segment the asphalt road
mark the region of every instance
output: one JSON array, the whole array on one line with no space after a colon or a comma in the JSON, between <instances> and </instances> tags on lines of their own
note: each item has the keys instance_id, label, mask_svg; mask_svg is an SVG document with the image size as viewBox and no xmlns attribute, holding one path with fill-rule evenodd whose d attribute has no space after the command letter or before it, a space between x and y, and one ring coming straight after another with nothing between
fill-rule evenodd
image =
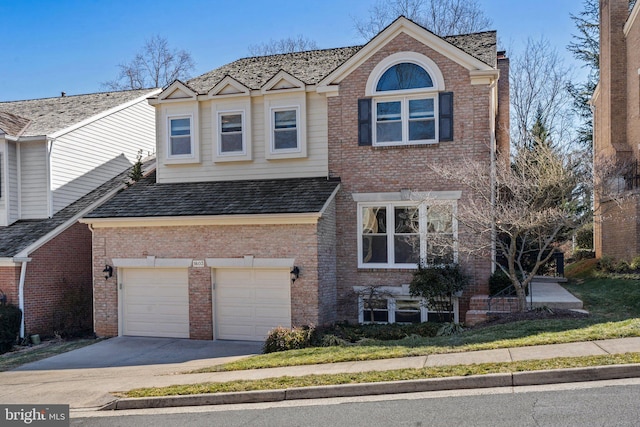
<instances>
[{"instance_id":1,"label":"asphalt road","mask_svg":"<svg viewBox=\"0 0 640 427\"><path fill-rule=\"evenodd\" d=\"M640 379L623 380L530 387L452 392L428 393L343 399L328 399L270 404L236 405L217 407L183 408L179 410L166 410L102 413L99 417L72 418L71 426L129 426L133 427L194 426L364 426L441 426L448 425L471 426L636 426L640 425Z\"/></svg>"}]
</instances>

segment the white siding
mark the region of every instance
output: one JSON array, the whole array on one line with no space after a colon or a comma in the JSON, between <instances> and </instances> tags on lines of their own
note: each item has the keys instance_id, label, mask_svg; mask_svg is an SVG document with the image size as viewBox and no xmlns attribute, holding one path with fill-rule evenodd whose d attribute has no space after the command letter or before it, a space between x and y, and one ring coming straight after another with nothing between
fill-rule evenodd
<instances>
[{"instance_id":1,"label":"white siding","mask_svg":"<svg viewBox=\"0 0 640 427\"><path fill-rule=\"evenodd\" d=\"M63 135L54 141L51 156L51 183L53 194L53 213L57 212L131 166L136 160L138 150L143 150L143 157L155 151L155 109L144 100L138 103Z\"/></svg>"},{"instance_id":2,"label":"white siding","mask_svg":"<svg viewBox=\"0 0 640 427\"><path fill-rule=\"evenodd\" d=\"M47 149L46 142L21 142L19 150L20 166L20 191L21 219L40 219L48 217L47 166Z\"/></svg>"},{"instance_id":3,"label":"white siding","mask_svg":"<svg viewBox=\"0 0 640 427\"><path fill-rule=\"evenodd\" d=\"M15 143L9 143L7 147L8 149L8 179L7 177L8 185L3 188L3 192L6 188L9 193L6 195L2 195L8 205L8 224L11 224L19 219L18 176L18 169L17 148Z\"/></svg>"},{"instance_id":4,"label":"white siding","mask_svg":"<svg viewBox=\"0 0 640 427\"><path fill-rule=\"evenodd\" d=\"M158 182L166 183L183 182L218 181L327 176L328 172L328 145L327 102L324 96L312 92L306 94L307 126L307 158L269 160L265 159L265 127L264 98L260 96L252 98L251 114L252 138L251 144L252 161L213 163L213 144L212 101L202 102L200 106L200 163L183 165L164 165L166 140L166 124L160 119L157 124L158 144ZM159 117L163 117L160 110L164 107L159 107Z\"/></svg>"}]
</instances>

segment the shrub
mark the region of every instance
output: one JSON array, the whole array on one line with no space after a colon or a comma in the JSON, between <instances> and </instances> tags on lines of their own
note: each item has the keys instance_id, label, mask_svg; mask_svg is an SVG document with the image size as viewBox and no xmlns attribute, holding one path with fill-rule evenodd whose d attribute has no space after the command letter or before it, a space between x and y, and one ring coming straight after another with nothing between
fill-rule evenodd
<instances>
[{"instance_id":1,"label":"shrub","mask_svg":"<svg viewBox=\"0 0 640 427\"><path fill-rule=\"evenodd\" d=\"M455 294L462 291L469 282L469 278L464 273L458 264L434 267L418 265L418 270L413 273L413 277L409 287L411 296L419 296L425 299L428 305L436 309L435 312L443 312L448 311L448 307L450 303L449 299Z\"/></svg>"},{"instance_id":2,"label":"shrub","mask_svg":"<svg viewBox=\"0 0 640 427\"><path fill-rule=\"evenodd\" d=\"M615 261L613 257L607 256L606 255L601 257L597 264L597 269L604 272L615 272Z\"/></svg>"},{"instance_id":3,"label":"shrub","mask_svg":"<svg viewBox=\"0 0 640 427\"><path fill-rule=\"evenodd\" d=\"M633 270L640 270L640 256L635 256L637 257L634 257L630 264L630 268Z\"/></svg>"},{"instance_id":4,"label":"shrub","mask_svg":"<svg viewBox=\"0 0 640 427\"><path fill-rule=\"evenodd\" d=\"M277 327L270 331L263 346L263 353L269 353L310 347L314 332L314 328L305 326L301 328L291 328Z\"/></svg>"},{"instance_id":5,"label":"shrub","mask_svg":"<svg viewBox=\"0 0 640 427\"><path fill-rule=\"evenodd\" d=\"M10 350L16 342L20 328L22 316L22 312L17 306L10 304L0 305L0 354Z\"/></svg>"},{"instance_id":6,"label":"shrub","mask_svg":"<svg viewBox=\"0 0 640 427\"><path fill-rule=\"evenodd\" d=\"M437 336L449 336L458 334L464 332L464 328L462 324L451 322L450 323L446 323L441 326L438 330L437 332Z\"/></svg>"},{"instance_id":7,"label":"shrub","mask_svg":"<svg viewBox=\"0 0 640 427\"><path fill-rule=\"evenodd\" d=\"M400 324L396 323L390 324L350 324L346 322L344 323L338 323L332 326L323 328L316 331L318 335L322 336L318 345L322 345L324 337L331 336L349 343L361 342L365 339L385 341L402 339L408 336L415 335L426 337L435 337L440 324L432 322L417 323L411 324Z\"/></svg>"},{"instance_id":8,"label":"shrub","mask_svg":"<svg viewBox=\"0 0 640 427\"><path fill-rule=\"evenodd\" d=\"M628 273L632 270L631 269L629 265L626 261L622 260L620 260L615 266L615 272L617 273L621 273L623 274Z\"/></svg>"},{"instance_id":9,"label":"shrub","mask_svg":"<svg viewBox=\"0 0 640 427\"><path fill-rule=\"evenodd\" d=\"M489 287L490 295L495 295L512 285L512 282L508 275L499 269L492 273L489 279Z\"/></svg>"},{"instance_id":10,"label":"shrub","mask_svg":"<svg viewBox=\"0 0 640 427\"><path fill-rule=\"evenodd\" d=\"M587 250L591 251L594 247L593 234L593 223L589 223L577 230L575 235L576 239L576 246L580 249Z\"/></svg>"},{"instance_id":11,"label":"shrub","mask_svg":"<svg viewBox=\"0 0 640 427\"><path fill-rule=\"evenodd\" d=\"M573 253L573 257L575 261L579 261L585 259L591 259L595 258L595 253L593 250L587 249L577 248Z\"/></svg>"}]
</instances>

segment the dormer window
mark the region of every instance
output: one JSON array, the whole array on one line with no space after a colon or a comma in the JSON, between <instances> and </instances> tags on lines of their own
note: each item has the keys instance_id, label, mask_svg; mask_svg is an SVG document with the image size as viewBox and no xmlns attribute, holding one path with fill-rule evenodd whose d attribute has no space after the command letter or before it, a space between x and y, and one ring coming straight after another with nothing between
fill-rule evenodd
<instances>
[{"instance_id":1,"label":"dormer window","mask_svg":"<svg viewBox=\"0 0 640 427\"><path fill-rule=\"evenodd\" d=\"M169 157L189 157L193 156L192 133L191 117L188 116L169 117Z\"/></svg>"},{"instance_id":2,"label":"dormer window","mask_svg":"<svg viewBox=\"0 0 640 427\"><path fill-rule=\"evenodd\" d=\"M241 112L235 113L219 114L220 124L220 155L231 154L245 153L243 138L243 116Z\"/></svg>"},{"instance_id":3,"label":"dormer window","mask_svg":"<svg viewBox=\"0 0 640 427\"><path fill-rule=\"evenodd\" d=\"M298 128L297 109L284 109L282 110L274 110L273 115L274 122L273 149L274 151L287 150L298 150Z\"/></svg>"}]
</instances>

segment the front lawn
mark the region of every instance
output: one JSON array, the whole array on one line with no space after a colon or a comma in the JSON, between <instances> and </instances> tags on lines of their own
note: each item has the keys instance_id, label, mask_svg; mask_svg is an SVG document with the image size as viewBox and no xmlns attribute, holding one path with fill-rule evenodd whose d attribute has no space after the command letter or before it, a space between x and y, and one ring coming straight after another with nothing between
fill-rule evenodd
<instances>
[{"instance_id":1,"label":"front lawn","mask_svg":"<svg viewBox=\"0 0 640 427\"><path fill-rule=\"evenodd\" d=\"M582 300L591 316L582 318L529 320L471 328L457 335L438 337L421 337L414 335L393 341L366 340L360 344L337 347L318 347L259 355L231 363L203 369L196 372L211 372L301 365L390 358L501 348L563 343L640 336L640 281L602 278L587 278L574 281L565 287Z\"/></svg>"}]
</instances>

